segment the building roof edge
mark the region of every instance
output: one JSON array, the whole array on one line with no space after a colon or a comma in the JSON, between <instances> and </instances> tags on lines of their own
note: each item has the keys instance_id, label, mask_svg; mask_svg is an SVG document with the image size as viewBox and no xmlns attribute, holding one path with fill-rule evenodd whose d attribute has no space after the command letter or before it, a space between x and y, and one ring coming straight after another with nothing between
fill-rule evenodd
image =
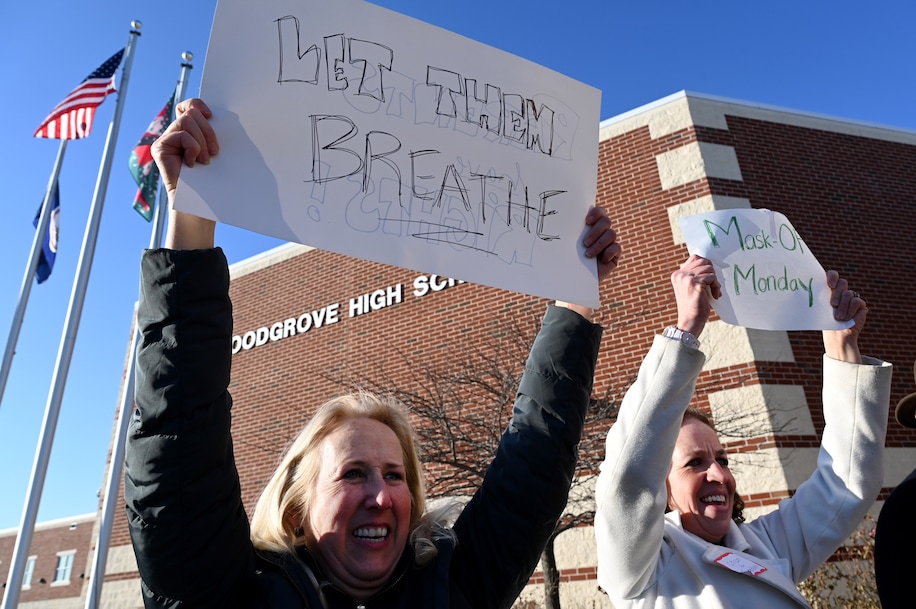
<instances>
[{"instance_id":1,"label":"building roof edge","mask_svg":"<svg viewBox=\"0 0 916 609\"><path fill-rule=\"evenodd\" d=\"M689 106L692 102L706 102L728 106L732 108L745 110L744 114L750 114L755 116L768 115L764 120L809 126L819 129L894 141L916 144L916 130L872 122L851 119L820 113L805 111L761 103L747 101L684 90L677 92L633 109L601 121L599 125L599 134L612 126L637 116L643 115L680 99L686 100ZM784 117L781 121L778 116Z\"/></svg>"},{"instance_id":2,"label":"building roof edge","mask_svg":"<svg viewBox=\"0 0 916 609\"><path fill-rule=\"evenodd\" d=\"M229 265L230 278L235 279L264 268L269 267L314 249L313 247L292 242L288 242L278 246Z\"/></svg>"},{"instance_id":3,"label":"building roof edge","mask_svg":"<svg viewBox=\"0 0 916 609\"><path fill-rule=\"evenodd\" d=\"M68 526L75 523L79 524L96 521L98 515L97 511L90 513L64 517L35 523L34 530L46 530L56 528L63 526ZM18 532L20 527L18 526L5 529L0 529L0 537L7 537Z\"/></svg>"}]
</instances>

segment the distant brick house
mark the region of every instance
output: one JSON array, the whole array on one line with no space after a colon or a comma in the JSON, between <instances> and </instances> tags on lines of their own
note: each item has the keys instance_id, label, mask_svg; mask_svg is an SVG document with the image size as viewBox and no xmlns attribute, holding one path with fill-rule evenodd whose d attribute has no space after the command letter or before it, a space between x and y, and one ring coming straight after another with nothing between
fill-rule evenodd
<instances>
[{"instance_id":1,"label":"distant brick house","mask_svg":"<svg viewBox=\"0 0 916 609\"><path fill-rule=\"evenodd\" d=\"M53 607L57 609L74 609L84 607L88 566L98 533L95 529L97 514L91 513L83 515L43 522L36 525L25 567L19 607ZM17 528L0 530L0 571L5 579L9 571L17 535ZM3 580L2 587L4 592L9 583Z\"/></svg>"}]
</instances>

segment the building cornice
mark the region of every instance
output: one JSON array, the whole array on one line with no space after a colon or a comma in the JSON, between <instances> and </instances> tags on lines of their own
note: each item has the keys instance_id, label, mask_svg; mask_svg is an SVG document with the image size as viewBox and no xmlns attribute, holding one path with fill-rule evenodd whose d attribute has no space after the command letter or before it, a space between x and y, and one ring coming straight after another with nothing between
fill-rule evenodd
<instances>
[{"instance_id":1,"label":"building cornice","mask_svg":"<svg viewBox=\"0 0 916 609\"><path fill-rule=\"evenodd\" d=\"M691 92L683 90L603 121L599 124L599 142L643 126L649 126L653 139L693 126L700 126L728 130L726 116L741 117L854 136L916 145L916 130L907 129L774 106Z\"/></svg>"}]
</instances>

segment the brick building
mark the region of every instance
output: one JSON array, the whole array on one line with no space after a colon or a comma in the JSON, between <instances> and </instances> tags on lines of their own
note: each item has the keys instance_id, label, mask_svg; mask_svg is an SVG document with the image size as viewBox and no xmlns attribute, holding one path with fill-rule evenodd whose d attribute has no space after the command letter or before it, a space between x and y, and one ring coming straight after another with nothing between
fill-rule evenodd
<instances>
[{"instance_id":1,"label":"brick building","mask_svg":"<svg viewBox=\"0 0 916 609\"><path fill-rule=\"evenodd\" d=\"M87 573L92 549L99 532L95 529L97 514L91 513L36 524L24 574L22 591L20 597L20 607L53 607L57 609L75 609L84 607L88 580ZM6 577L10 567L17 536L17 528L0 530L0 568ZM9 582L3 581L2 586L4 591Z\"/></svg>"},{"instance_id":2,"label":"brick building","mask_svg":"<svg viewBox=\"0 0 916 609\"><path fill-rule=\"evenodd\" d=\"M609 209L626 251L620 271L603 286L600 322L606 327L595 385L595 398L617 399L630 381L656 332L676 320L668 276L687 255L677 225L678 217L723 208L766 208L785 213L825 268L839 268L869 303L869 325L860 342L865 353L897 363L892 403L916 389L909 371L916 356L911 283L916 265L910 248L916 225L916 133L681 92L601 123L599 134L598 204ZM232 385L234 438L245 504L250 510L286 444L318 404L348 388L342 379L401 388L410 396L429 395L430 384L441 388L471 360L490 362L512 342L510 327L532 336L545 307L544 300L471 284L458 283L290 244L232 266L235 331ZM710 411L717 421L734 421L724 438L735 457L738 487L753 517L771 509L813 471L823 422L820 398L821 340L819 332L764 332L726 325L714 316L702 337L708 360L699 380L695 404ZM566 606L610 606L597 588L592 528L580 525L557 538L557 556ZM139 587L125 522L119 513L112 540L102 597L105 607L140 607ZM887 441L887 472L880 501L916 464L916 435L891 420ZM594 462L611 419L592 421L583 448ZM475 413L493 412L493 401L465 394ZM540 573L536 573L523 598L540 600ZM518 372L515 359L500 363L506 378ZM428 474L437 480L448 468L436 465Z\"/></svg>"}]
</instances>

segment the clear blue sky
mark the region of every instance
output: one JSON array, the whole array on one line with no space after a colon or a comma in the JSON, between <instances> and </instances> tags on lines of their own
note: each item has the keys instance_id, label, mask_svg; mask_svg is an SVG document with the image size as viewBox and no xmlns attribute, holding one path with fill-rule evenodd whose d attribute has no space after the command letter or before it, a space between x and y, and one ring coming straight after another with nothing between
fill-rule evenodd
<instances>
[{"instance_id":1,"label":"clear blue sky","mask_svg":"<svg viewBox=\"0 0 916 609\"><path fill-rule=\"evenodd\" d=\"M469 0L459 3L383 0L379 4L521 56L599 88L602 92L602 120L683 90L916 131L916 82L914 78L916 5L910 0L877 0L873 2L772 0L765 2L645 0L625 3L614 0L568 0L564 2ZM188 94L198 90L216 0L146 2L36 0L2 3L0 10L0 61L5 82L0 100L0 115L6 120L0 147L3 223L0 245L0 345L5 346L34 233L31 222L47 184L59 142L33 139L31 135L53 106L108 57L127 43L130 20L142 21L91 274L38 515L38 522L93 512L103 480L129 340L129 326L137 292L139 254L149 244L151 227L131 207L136 188L126 166L130 151L170 95L178 77L182 51L195 54ZM91 137L69 143L61 175L62 234L56 267L48 283L33 287L0 411L0 529L16 527L20 522L103 148L116 100L113 95L100 107ZM276 240L221 226L216 235L232 263L280 244Z\"/></svg>"}]
</instances>

